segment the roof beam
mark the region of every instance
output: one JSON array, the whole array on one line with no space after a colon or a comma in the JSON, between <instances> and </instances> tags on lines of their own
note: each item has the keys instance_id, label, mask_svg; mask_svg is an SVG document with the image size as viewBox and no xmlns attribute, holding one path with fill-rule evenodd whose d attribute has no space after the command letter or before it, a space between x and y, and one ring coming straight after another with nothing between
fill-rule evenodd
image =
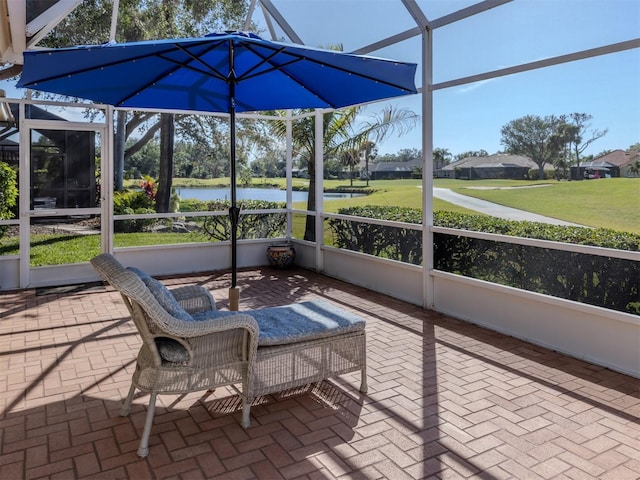
<instances>
[{"instance_id":1,"label":"roof beam","mask_svg":"<svg viewBox=\"0 0 640 480\"><path fill-rule=\"evenodd\" d=\"M537 69L580 60L636 48L640 48L640 38L635 39L577 52L523 64L465 77L439 83L433 85L431 89L436 90L472 83Z\"/></svg>"},{"instance_id":2,"label":"roof beam","mask_svg":"<svg viewBox=\"0 0 640 480\"><path fill-rule=\"evenodd\" d=\"M82 3L82 0L60 0L29 23L26 27L26 36L30 39L28 43L29 48L33 46L47 34L73 10ZM23 3L22 9L25 8Z\"/></svg>"},{"instance_id":3,"label":"roof beam","mask_svg":"<svg viewBox=\"0 0 640 480\"><path fill-rule=\"evenodd\" d=\"M26 34L25 30L26 18L26 8L24 2L8 0L7 2L8 20L11 38L10 50L13 55L10 55L8 51L6 58L3 51L3 61L23 64L22 52L26 49Z\"/></svg>"},{"instance_id":4,"label":"roof beam","mask_svg":"<svg viewBox=\"0 0 640 480\"><path fill-rule=\"evenodd\" d=\"M283 16L273 4L271 0L260 0L261 5L268 11L270 16L275 20L280 27L292 42L303 45L304 43L300 37L296 33L290 25Z\"/></svg>"},{"instance_id":5,"label":"roof beam","mask_svg":"<svg viewBox=\"0 0 640 480\"><path fill-rule=\"evenodd\" d=\"M401 0L407 10L413 18L417 25L421 31L426 28L431 28L430 24L425 14L417 4L415 0Z\"/></svg>"},{"instance_id":6,"label":"roof beam","mask_svg":"<svg viewBox=\"0 0 640 480\"><path fill-rule=\"evenodd\" d=\"M414 0L402 0L405 6L416 22L418 26L357 49L351 52L355 54L367 54L400 42L421 34L424 28L435 29L469 17L510 2L514 0L486 0L431 21L426 18Z\"/></svg>"},{"instance_id":7,"label":"roof beam","mask_svg":"<svg viewBox=\"0 0 640 480\"><path fill-rule=\"evenodd\" d=\"M243 30L247 31L250 30L251 23L253 14L255 10L257 0L251 0L243 26Z\"/></svg>"},{"instance_id":8,"label":"roof beam","mask_svg":"<svg viewBox=\"0 0 640 480\"><path fill-rule=\"evenodd\" d=\"M117 31L117 25L119 9L119 0L114 0L112 7L112 15L110 29L109 42L115 42L116 35Z\"/></svg>"},{"instance_id":9,"label":"roof beam","mask_svg":"<svg viewBox=\"0 0 640 480\"><path fill-rule=\"evenodd\" d=\"M439 18L431 22L431 28L434 29L447 25L494 8L513 1L514 0L486 0L470 6Z\"/></svg>"},{"instance_id":10,"label":"roof beam","mask_svg":"<svg viewBox=\"0 0 640 480\"><path fill-rule=\"evenodd\" d=\"M421 34L421 30L420 27L413 27L413 28L402 32L366 46L353 51L352 53L357 54L364 55L381 49L386 47L403 41Z\"/></svg>"},{"instance_id":11,"label":"roof beam","mask_svg":"<svg viewBox=\"0 0 640 480\"><path fill-rule=\"evenodd\" d=\"M13 64L13 65L7 67L1 70L0 71L0 81L10 78L14 77L20 74L22 70L22 65L17 64Z\"/></svg>"},{"instance_id":12,"label":"roof beam","mask_svg":"<svg viewBox=\"0 0 640 480\"><path fill-rule=\"evenodd\" d=\"M271 38L274 42L278 40L276 32L272 21L271 16L264 6L262 4L261 7L266 24L267 22L267 27L270 33Z\"/></svg>"}]
</instances>

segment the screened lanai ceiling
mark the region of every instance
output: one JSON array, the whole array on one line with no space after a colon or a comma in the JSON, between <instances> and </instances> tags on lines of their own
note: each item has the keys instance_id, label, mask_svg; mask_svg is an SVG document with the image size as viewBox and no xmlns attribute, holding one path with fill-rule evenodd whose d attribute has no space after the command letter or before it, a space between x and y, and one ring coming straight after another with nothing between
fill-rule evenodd
<instances>
[{"instance_id":1,"label":"screened lanai ceiling","mask_svg":"<svg viewBox=\"0 0 640 480\"><path fill-rule=\"evenodd\" d=\"M482 149L494 154L499 148L498 140L481 144L481 138L471 138L476 126L491 121L497 139L500 127L518 115L587 112L597 121L593 128L609 128L608 145L599 144L601 149L628 148L627 137L614 138L615 124L631 113L623 110L635 109L637 118L638 103L620 100L626 91L627 100L637 100L637 89L629 90L632 83L638 84L640 73L640 3L632 0L581 0L579 9L572 3L547 0L306 0L251 0L245 28L256 27L262 37L319 47L340 45L344 51L380 56L419 64L417 86L430 85L429 91L438 92L432 104L425 105L420 98L393 100L398 106L410 108L423 115L436 108L440 118L433 124L435 145L447 148L452 152ZM23 50L37 48L39 43L68 13L83 6L80 0L28 0L24 2L0 0L0 54L4 65L0 80L19 74ZM104 3L112 12L111 32L104 32L104 38L117 38L119 0ZM538 99L533 112L530 101L519 110L504 107L526 97ZM417 130L411 139L396 145L422 148ZM578 82L588 89L574 89ZM640 124L627 126L640 131ZM623 62L605 60L621 58Z\"/></svg>"}]
</instances>

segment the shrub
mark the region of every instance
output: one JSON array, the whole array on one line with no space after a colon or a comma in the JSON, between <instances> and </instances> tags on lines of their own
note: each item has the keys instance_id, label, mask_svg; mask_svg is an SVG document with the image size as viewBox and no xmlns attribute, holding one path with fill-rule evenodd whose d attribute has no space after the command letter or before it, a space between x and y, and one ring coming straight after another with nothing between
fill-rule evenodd
<instances>
[{"instance_id":1,"label":"shrub","mask_svg":"<svg viewBox=\"0 0 640 480\"><path fill-rule=\"evenodd\" d=\"M15 214L14 207L15 207L18 194L17 183L17 177L16 173L7 163L0 161L0 219L4 220L13 218ZM2 237L7 230L7 226L0 225L0 237Z\"/></svg>"},{"instance_id":2,"label":"shrub","mask_svg":"<svg viewBox=\"0 0 640 480\"><path fill-rule=\"evenodd\" d=\"M639 314L640 276L640 264L631 260L471 238L466 236L436 233L434 237L434 267L439 270L620 311ZM512 221L484 216L439 211L434 213L434 225L451 228L593 246L622 250L640 251L640 235L607 229L550 225L541 223ZM331 219L329 223L336 246L415 264L422 264L422 232L402 228L369 224L353 220ZM340 214L415 223L421 223L420 210L391 207L377 207L367 206L341 209Z\"/></svg>"},{"instance_id":3,"label":"shrub","mask_svg":"<svg viewBox=\"0 0 640 480\"><path fill-rule=\"evenodd\" d=\"M156 213L153 208L153 198L144 191L132 191L126 190L121 192L114 192L114 215L121 215L144 214L151 214ZM122 233L126 233L141 232L147 227L155 223L155 219L138 219L134 220L116 220L114 227L115 232Z\"/></svg>"},{"instance_id":4,"label":"shrub","mask_svg":"<svg viewBox=\"0 0 640 480\"><path fill-rule=\"evenodd\" d=\"M286 232L286 214L267 213L263 214L254 214L240 215L237 234L237 239L270 238L275 238L284 236ZM203 230L210 240L226 241L231 238L231 223L228 215L206 217L203 223ZM242 208L248 210L277 209L285 208L286 204L282 202L274 202L254 200L242 200ZM205 209L211 211L228 211L230 207L230 201L217 200L208 202Z\"/></svg>"}]
</instances>

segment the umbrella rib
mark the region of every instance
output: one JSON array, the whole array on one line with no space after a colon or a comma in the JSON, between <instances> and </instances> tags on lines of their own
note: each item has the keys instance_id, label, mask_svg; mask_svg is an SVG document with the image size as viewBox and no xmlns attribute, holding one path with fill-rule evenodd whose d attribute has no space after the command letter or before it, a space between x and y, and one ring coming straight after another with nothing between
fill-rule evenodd
<instances>
[{"instance_id":1,"label":"umbrella rib","mask_svg":"<svg viewBox=\"0 0 640 480\"><path fill-rule=\"evenodd\" d=\"M122 104L142 91L150 85L152 85L161 79L181 68L192 70L202 74L218 78L226 81L226 77L212 67L201 61L200 62L211 70L207 71L195 67L185 62L180 62L165 55L167 53L169 53L173 50L167 50L153 55L169 63L174 64L174 67L166 70L157 76L152 80L119 101L118 104ZM194 60L200 60L187 49L177 43L173 46ZM208 52L217 46L215 45L208 48ZM204 42L194 45L199 46L206 43Z\"/></svg>"},{"instance_id":2,"label":"umbrella rib","mask_svg":"<svg viewBox=\"0 0 640 480\"><path fill-rule=\"evenodd\" d=\"M96 66L92 66L76 70L71 73L67 72L61 74L53 75L44 78L40 78L36 81L30 82L26 86L59 79L67 77L71 75L76 75L103 69L144 59L149 55L145 53L140 55L110 62ZM163 53L170 52L173 47L166 49L166 52L160 52L155 55L162 55ZM46 51L38 54L45 54L50 53ZM87 52L91 52L90 48ZM97 46L96 48L101 48Z\"/></svg>"},{"instance_id":3,"label":"umbrella rib","mask_svg":"<svg viewBox=\"0 0 640 480\"><path fill-rule=\"evenodd\" d=\"M206 67L206 70L203 70L192 65L187 63L183 64L176 62L179 66L201 73L205 75L209 75L218 78L219 80L228 81L228 77L219 71L214 67L205 62L200 58L192 53L190 50L186 49L179 45L177 46L180 50L187 55L193 60L197 62ZM216 48L223 42L218 42L218 44L210 46L207 50L208 52ZM171 59L162 57L168 61L174 61Z\"/></svg>"},{"instance_id":4,"label":"umbrella rib","mask_svg":"<svg viewBox=\"0 0 640 480\"><path fill-rule=\"evenodd\" d=\"M302 55L286 51L284 48L275 50L273 54L267 57L262 56L251 44L246 44L247 48L257 55L264 59L258 66L265 63L269 63L272 68L264 71L258 72L252 75L243 75L241 80L246 80L252 78L277 70L281 71L295 82L299 83L301 82L289 72L281 68L303 60L328 68L353 75L382 84L408 92L414 92L412 90L392 82L387 81L368 75L363 74L344 68L324 63ZM283 51L287 55L295 58L280 65L273 65L270 61L273 57ZM327 101L323 96L314 91L312 93L330 105L332 102ZM250 71L254 70L257 66L251 69ZM266 45L260 45L264 47Z\"/></svg>"}]
</instances>

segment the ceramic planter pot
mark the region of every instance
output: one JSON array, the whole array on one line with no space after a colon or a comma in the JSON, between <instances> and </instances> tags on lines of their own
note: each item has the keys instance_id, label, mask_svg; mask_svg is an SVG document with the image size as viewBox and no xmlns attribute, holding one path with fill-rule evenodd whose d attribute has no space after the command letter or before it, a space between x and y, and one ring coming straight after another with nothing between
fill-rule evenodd
<instances>
[{"instance_id":1,"label":"ceramic planter pot","mask_svg":"<svg viewBox=\"0 0 640 480\"><path fill-rule=\"evenodd\" d=\"M287 242L275 243L268 246L267 253L268 260L270 265L277 268L286 268L291 266L294 262L296 254L295 250L291 243Z\"/></svg>"}]
</instances>

